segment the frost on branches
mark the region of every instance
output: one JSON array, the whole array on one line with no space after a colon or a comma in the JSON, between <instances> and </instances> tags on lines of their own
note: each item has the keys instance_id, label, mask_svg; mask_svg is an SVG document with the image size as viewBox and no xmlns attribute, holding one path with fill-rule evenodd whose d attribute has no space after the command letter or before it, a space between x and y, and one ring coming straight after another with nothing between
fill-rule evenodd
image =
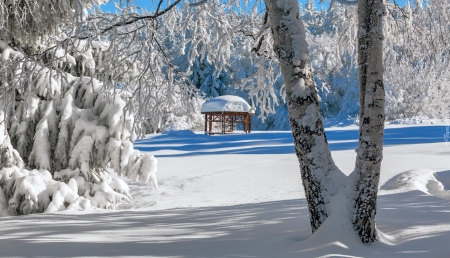
<instances>
[{"instance_id":1,"label":"frost on branches","mask_svg":"<svg viewBox=\"0 0 450 258\"><path fill-rule=\"evenodd\" d=\"M20 77L14 77L10 82L6 76L0 98L0 151L1 155L0 172L0 206L2 214L25 214L69 210L82 210L95 207L109 209L114 209L122 202L131 200L128 187L125 182L110 175L107 168L112 168L119 175L145 182L149 181L157 188L157 182L155 174L157 161L152 155L141 153L133 148L133 142L136 138L133 114L126 104L130 94L107 91L101 82L90 77L74 77L69 74L45 68L26 61L14 67L13 74L25 74L32 78L20 83ZM24 59L25 57L0 41L3 65L14 59ZM7 90L14 90L15 94L10 94ZM17 84L25 87L14 88ZM7 99L15 95L15 100Z\"/></svg>"},{"instance_id":2,"label":"frost on branches","mask_svg":"<svg viewBox=\"0 0 450 258\"><path fill-rule=\"evenodd\" d=\"M37 1L33 0L2 0L0 6L0 39L4 41L12 47L20 46L27 52L41 48L47 38L52 35L58 34L61 26L70 24L74 22L79 22L88 15L87 9L100 4L106 3L108 0L87 0L67 1L41 0Z\"/></svg>"}]
</instances>

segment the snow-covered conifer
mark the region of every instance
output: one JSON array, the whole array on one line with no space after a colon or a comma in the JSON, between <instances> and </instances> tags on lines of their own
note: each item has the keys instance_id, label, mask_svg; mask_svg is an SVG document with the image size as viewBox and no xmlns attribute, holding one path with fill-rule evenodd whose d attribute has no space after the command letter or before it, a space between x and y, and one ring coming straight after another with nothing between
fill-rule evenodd
<instances>
[{"instance_id":1,"label":"snow-covered conifer","mask_svg":"<svg viewBox=\"0 0 450 258\"><path fill-rule=\"evenodd\" d=\"M93 207L115 209L122 202L131 200L128 188L121 179L113 177L107 169L112 168L119 175L144 182L150 182L157 188L156 170L157 160L151 155L141 153L133 148L133 143L136 138L139 121L134 120L135 109L130 105L132 95L128 92L102 82L88 75L94 75L99 69L95 62L100 60L101 52L107 48L105 43L76 38L72 40L63 39L67 35L58 30L72 20L75 27L85 21L87 17L86 8L104 1L59 1L52 9L57 15L47 17L51 3L46 1L30 5L31 9L22 8L24 3L11 3L0 8L6 14L0 24L18 32L12 36L1 35L0 46L1 55L0 74L2 81L0 96L0 149L1 157L0 184L5 201L12 213L21 214L51 211L87 209ZM36 36L42 34L48 38L43 39ZM21 52L20 47L25 48L26 52ZM37 47L31 47L34 43ZM131 66L121 65L127 68Z\"/></svg>"}]
</instances>

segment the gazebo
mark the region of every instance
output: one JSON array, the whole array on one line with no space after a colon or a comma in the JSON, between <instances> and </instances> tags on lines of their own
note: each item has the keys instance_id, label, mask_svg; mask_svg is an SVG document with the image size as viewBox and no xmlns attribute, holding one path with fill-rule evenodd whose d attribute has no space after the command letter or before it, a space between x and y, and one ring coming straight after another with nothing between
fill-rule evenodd
<instances>
[{"instance_id":1,"label":"gazebo","mask_svg":"<svg viewBox=\"0 0 450 258\"><path fill-rule=\"evenodd\" d=\"M255 114L255 110L251 108L249 104L243 99L241 97L229 95L224 96L221 96L207 100L202 106L201 113L205 115L205 134L225 134L234 132L236 124L243 124L245 133L251 133L251 121L250 117ZM218 125L216 128L220 128L220 131L213 131L213 124Z\"/></svg>"}]
</instances>

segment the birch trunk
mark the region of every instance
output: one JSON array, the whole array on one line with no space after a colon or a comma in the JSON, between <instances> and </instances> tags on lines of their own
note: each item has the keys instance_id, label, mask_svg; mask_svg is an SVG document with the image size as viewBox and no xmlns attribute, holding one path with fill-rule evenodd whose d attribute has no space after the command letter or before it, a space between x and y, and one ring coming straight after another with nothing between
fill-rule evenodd
<instances>
[{"instance_id":1,"label":"birch trunk","mask_svg":"<svg viewBox=\"0 0 450 258\"><path fill-rule=\"evenodd\" d=\"M303 24L300 18L297 0L265 0L271 28L273 32L274 48L279 60L286 87L286 96L289 110L291 127L295 145L295 149L300 165L301 175L309 210L311 226L313 232L318 229L327 217L327 207L332 197L346 184L340 181L341 174L332 160L325 133L316 90L314 83ZM360 99L361 110L360 117L360 131L359 144L354 175L355 195L348 197L354 199L353 215L351 219L358 234L364 243L376 241L375 215L376 211L376 202L382 155L382 147L384 124L384 99L382 53L382 16L384 12L382 0L361 0L359 4L359 20L360 24L359 41L360 85L361 86Z\"/></svg>"},{"instance_id":2,"label":"birch trunk","mask_svg":"<svg viewBox=\"0 0 450 258\"><path fill-rule=\"evenodd\" d=\"M353 224L362 241L366 243L375 241L377 237L375 225L376 203L382 156L384 129L384 106L385 98L383 80L382 46L383 34L382 17L384 13L384 6L382 0L359 0L358 5L359 25L358 52L360 90L360 125L359 146L357 150L357 156L355 170L355 195Z\"/></svg>"},{"instance_id":3,"label":"birch trunk","mask_svg":"<svg viewBox=\"0 0 450 258\"><path fill-rule=\"evenodd\" d=\"M327 217L326 207L334 191L328 187L323 187L328 178L334 174L340 174L332 159L324 130L323 121L320 111L318 97L313 78L303 22L300 18L298 0L265 0L274 39L274 49L278 57L286 88L286 95L290 118L290 123L295 145L295 151L299 161L302 179L309 210L311 226L313 232L317 230Z\"/></svg>"}]
</instances>

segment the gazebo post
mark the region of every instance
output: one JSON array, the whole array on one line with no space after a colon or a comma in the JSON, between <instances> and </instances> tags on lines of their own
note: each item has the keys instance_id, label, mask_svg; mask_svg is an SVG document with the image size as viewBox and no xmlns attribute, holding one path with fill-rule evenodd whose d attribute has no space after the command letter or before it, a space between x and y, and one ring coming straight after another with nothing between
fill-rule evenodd
<instances>
[{"instance_id":1,"label":"gazebo post","mask_svg":"<svg viewBox=\"0 0 450 258\"><path fill-rule=\"evenodd\" d=\"M234 132L235 128L235 116L237 115L232 115L231 120L231 129L230 127L231 132Z\"/></svg>"},{"instance_id":2,"label":"gazebo post","mask_svg":"<svg viewBox=\"0 0 450 258\"><path fill-rule=\"evenodd\" d=\"M225 126L225 116L223 112L222 113L221 117L222 125L222 134L225 134L226 129Z\"/></svg>"},{"instance_id":3,"label":"gazebo post","mask_svg":"<svg viewBox=\"0 0 450 258\"><path fill-rule=\"evenodd\" d=\"M204 129L204 133L207 134L207 114L205 114L205 120Z\"/></svg>"},{"instance_id":4,"label":"gazebo post","mask_svg":"<svg viewBox=\"0 0 450 258\"><path fill-rule=\"evenodd\" d=\"M213 134L212 133L212 126L213 114L210 114L209 117L209 135Z\"/></svg>"},{"instance_id":5,"label":"gazebo post","mask_svg":"<svg viewBox=\"0 0 450 258\"><path fill-rule=\"evenodd\" d=\"M245 133L249 133L249 116L250 115L246 114L243 121L244 123L244 131Z\"/></svg>"}]
</instances>

